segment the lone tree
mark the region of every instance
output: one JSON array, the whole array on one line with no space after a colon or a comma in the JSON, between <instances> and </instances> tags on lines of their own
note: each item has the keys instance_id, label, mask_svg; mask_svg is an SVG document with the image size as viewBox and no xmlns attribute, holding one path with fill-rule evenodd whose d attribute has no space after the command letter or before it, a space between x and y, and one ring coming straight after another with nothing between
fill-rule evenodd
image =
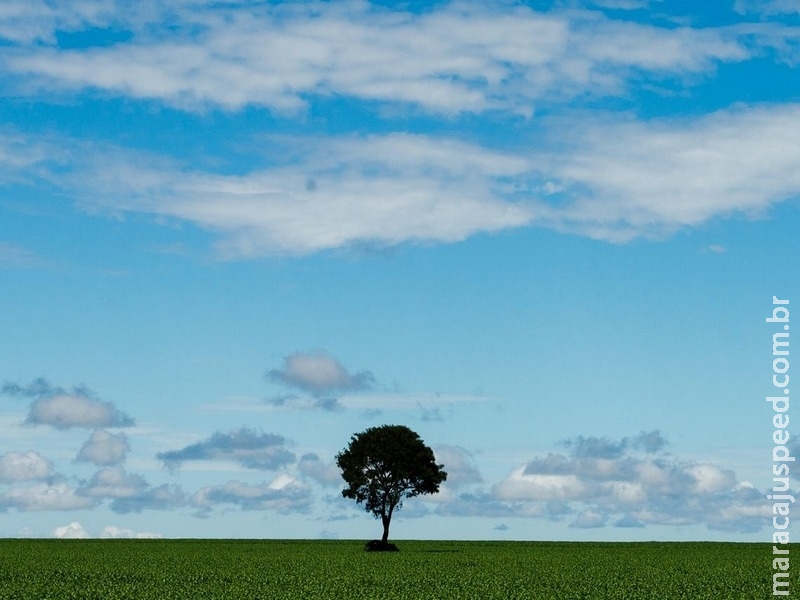
<instances>
[{"instance_id":1,"label":"lone tree","mask_svg":"<svg viewBox=\"0 0 800 600\"><path fill-rule=\"evenodd\" d=\"M377 518L381 519L383 526L382 544L386 545L392 516L395 510L401 508L403 499L425 494L432 494L439 491L439 484L445 481L447 475L442 466L436 464L433 452L421 439L418 434L407 427L398 425L385 425L378 427L373 427L352 436L349 445L335 457L347 486L342 492L343 497L354 499Z\"/></svg>"}]
</instances>

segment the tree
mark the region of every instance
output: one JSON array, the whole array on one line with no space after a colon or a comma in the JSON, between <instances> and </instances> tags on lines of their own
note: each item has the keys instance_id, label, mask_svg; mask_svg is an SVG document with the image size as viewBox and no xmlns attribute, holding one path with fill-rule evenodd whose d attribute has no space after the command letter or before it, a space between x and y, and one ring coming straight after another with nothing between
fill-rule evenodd
<instances>
[{"instance_id":1,"label":"tree","mask_svg":"<svg viewBox=\"0 0 800 600\"><path fill-rule=\"evenodd\" d=\"M352 436L349 445L335 457L347 486L341 493L344 497L353 499L382 521L383 529L382 544L387 542L392 514L402 507L402 499L439 492L439 484L445 481L447 475L442 465L437 465L433 452L421 439L419 435L407 427L398 425L385 425L378 427L373 427Z\"/></svg>"}]
</instances>

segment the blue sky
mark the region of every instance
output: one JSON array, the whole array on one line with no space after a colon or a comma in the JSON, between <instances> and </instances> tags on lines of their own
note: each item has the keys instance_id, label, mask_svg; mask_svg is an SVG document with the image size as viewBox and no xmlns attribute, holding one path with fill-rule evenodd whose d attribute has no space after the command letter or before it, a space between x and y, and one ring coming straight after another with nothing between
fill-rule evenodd
<instances>
[{"instance_id":1,"label":"blue sky","mask_svg":"<svg viewBox=\"0 0 800 600\"><path fill-rule=\"evenodd\" d=\"M771 312L772 296L800 299L800 10L793 0L744 0L708 3L635 0L470 3L315 3L189 0L5 0L0 18L0 536L366 538L379 534L379 524L342 495L334 458L354 433L385 423L406 424L420 434L450 474L439 495L408 502L391 525L394 538L629 540L770 540L771 436Z\"/></svg>"}]
</instances>

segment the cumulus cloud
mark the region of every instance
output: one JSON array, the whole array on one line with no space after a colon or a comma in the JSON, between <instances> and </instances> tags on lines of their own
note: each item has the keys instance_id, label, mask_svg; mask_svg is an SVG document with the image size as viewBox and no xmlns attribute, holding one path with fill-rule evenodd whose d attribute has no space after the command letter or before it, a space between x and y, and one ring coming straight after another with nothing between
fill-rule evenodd
<instances>
[{"instance_id":1,"label":"cumulus cloud","mask_svg":"<svg viewBox=\"0 0 800 600\"><path fill-rule=\"evenodd\" d=\"M35 399L30 407L26 423L33 425L46 424L61 430L75 427L89 428L102 427L126 427L134 424L134 420L111 403L98 400L86 385L79 385L69 389L57 386L44 378L37 378L27 385L11 382L5 382L0 390L4 395Z\"/></svg>"},{"instance_id":2,"label":"cumulus cloud","mask_svg":"<svg viewBox=\"0 0 800 600\"><path fill-rule=\"evenodd\" d=\"M29 451L24 453L18 452L8 452L0 457L0 483L14 483L22 481L41 480L48 479L53 473L53 464L37 452L33 451Z\"/></svg>"},{"instance_id":3,"label":"cumulus cloud","mask_svg":"<svg viewBox=\"0 0 800 600\"><path fill-rule=\"evenodd\" d=\"M105 526L101 532L100 538L107 539L159 539L163 537L163 535L159 533L149 532L138 532L130 529L113 526Z\"/></svg>"},{"instance_id":4,"label":"cumulus cloud","mask_svg":"<svg viewBox=\"0 0 800 600\"><path fill-rule=\"evenodd\" d=\"M116 498L110 503L111 510L119 514L134 513L139 513L145 510L170 510L185 505L187 501L186 496L180 486L173 484L163 484L156 487L149 487L132 496Z\"/></svg>"},{"instance_id":5,"label":"cumulus cloud","mask_svg":"<svg viewBox=\"0 0 800 600\"><path fill-rule=\"evenodd\" d=\"M436 514L444 516L475 517L494 517L498 518L521 517L542 517L544 513L542 506L529 503L517 503L499 499L496 495L480 491L476 492L465 492L457 494L438 504L436 508Z\"/></svg>"},{"instance_id":6,"label":"cumulus cloud","mask_svg":"<svg viewBox=\"0 0 800 600\"><path fill-rule=\"evenodd\" d=\"M129 416L115 407L112 403L101 401L84 395L58 395L36 399L31 406L26 422L33 425L49 425L57 429L66 429L76 427L84 428L107 427L126 427L134 424L133 419Z\"/></svg>"},{"instance_id":7,"label":"cumulus cloud","mask_svg":"<svg viewBox=\"0 0 800 600\"><path fill-rule=\"evenodd\" d=\"M128 473L120 467L109 467L100 470L94 474L90 481L81 487L77 493L88 498L93 498L98 501L111 499L110 507L112 511L122 514L147 510L165 510L175 508L185 504L185 495L178 485L165 484L154 488L141 475Z\"/></svg>"},{"instance_id":8,"label":"cumulus cloud","mask_svg":"<svg viewBox=\"0 0 800 600\"><path fill-rule=\"evenodd\" d=\"M247 468L261 470L275 470L295 461L296 456L285 448L286 440L281 436L262 432L243 427L227 433L215 432L210 438L177 450L158 453L157 457L169 468L179 468L183 462L192 461L226 460L236 462Z\"/></svg>"},{"instance_id":9,"label":"cumulus cloud","mask_svg":"<svg viewBox=\"0 0 800 600\"><path fill-rule=\"evenodd\" d=\"M160 533L146 532L139 532L129 529L112 526L105 526L101 532L99 537L103 539L158 539L163 537ZM87 539L92 537L79 522L72 522L67 525L55 528L52 532L53 537L61 539Z\"/></svg>"},{"instance_id":10,"label":"cumulus cloud","mask_svg":"<svg viewBox=\"0 0 800 600\"><path fill-rule=\"evenodd\" d=\"M520 467L512 472L508 478L496 486L494 490L497 497L503 500L537 500L570 499L580 498L586 494L586 487L579 477L572 474L554 475L556 474L527 473L527 467Z\"/></svg>"},{"instance_id":11,"label":"cumulus cloud","mask_svg":"<svg viewBox=\"0 0 800 600\"><path fill-rule=\"evenodd\" d=\"M97 471L88 483L79 490L81 494L89 497L112 498L123 498L135 496L141 493L149 487L145 479L141 475L128 473L120 467L109 467Z\"/></svg>"},{"instance_id":12,"label":"cumulus cloud","mask_svg":"<svg viewBox=\"0 0 800 600\"><path fill-rule=\"evenodd\" d=\"M125 460L129 447L126 435L122 432L115 434L99 429L93 432L88 440L81 448L76 457L76 461L81 462L90 462L96 465L115 465L119 464Z\"/></svg>"},{"instance_id":13,"label":"cumulus cloud","mask_svg":"<svg viewBox=\"0 0 800 600\"><path fill-rule=\"evenodd\" d=\"M734 472L711 463L684 461L660 452L667 442L659 432L643 433L637 436L614 440L598 437L577 437L563 444L571 451L568 455L552 454L535 458L515 470L504 480L493 487L492 494L494 499L517 506L528 505L530 511L545 503L560 502L559 511L549 513L558 517L577 512L572 527L602 527L611 519L616 527L638 527L653 524L688 525L703 524L712 529L743 532L756 531L765 525L767 516L760 493L750 485L738 482Z\"/></svg>"},{"instance_id":14,"label":"cumulus cloud","mask_svg":"<svg viewBox=\"0 0 800 600\"><path fill-rule=\"evenodd\" d=\"M632 516L628 514L626 514L615 522L614 525L615 527L626 528L641 528L645 527L644 523L643 523Z\"/></svg>"},{"instance_id":15,"label":"cumulus cloud","mask_svg":"<svg viewBox=\"0 0 800 600\"><path fill-rule=\"evenodd\" d=\"M98 502L94 499L77 494L75 490L64 482L54 483L46 483L42 482L26 487L12 487L0 493L0 511L13 507L19 511L47 511L56 510L60 511L85 509L94 507Z\"/></svg>"},{"instance_id":16,"label":"cumulus cloud","mask_svg":"<svg viewBox=\"0 0 800 600\"><path fill-rule=\"evenodd\" d=\"M61 539L86 539L90 537L88 533L79 522L72 522L67 525L56 527L51 534L53 537Z\"/></svg>"},{"instance_id":17,"label":"cumulus cloud","mask_svg":"<svg viewBox=\"0 0 800 600\"><path fill-rule=\"evenodd\" d=\"M341 472L335 464L331 463L324 463L318 455L313 453L309 453L302 456L298 463L298 468L299 472L308 477L325 485L338 485L343 482Z\"/></svg>"},{"instance_id":18,"label":"cumulus cloud","mask_svg":"<svg viewBox=\"0 0 800 600\"><path fill-rule=\"evenodd\" d=\"M594 528L603 527L607 521L607 516L601 512L591 508L588 508L578 513L574 521L568 526L576 528Z\"/></svg>"},{"instance_id":19,"label":"cumulus cloud","mask_svg":"<svg viewBox=\"0 0 800 600\"><path fill-rule=\"evenodd\" d=\"M341 393L366 390L371 388L375 382L374 377L370 371L361 371L357 373L351 373L334 357L324 350L307 352L296 352L284 357L283 365L279 368L270 370L266 373L267 380L293 388L310 395L310 397L304 397L293 394L283 395L267 399L268 403L274 406L297 408L320 408L326 410L337 410L342 408L336 396Z\"/></svg>"},{"instance_id":20,"label":"cumulus cloud","mask_svg":"<svg viewBox=\"0 0 800 600\"><path fill-rule=\"evenodd\" d=\"M324 350L308 352L296 352L284 357L283 365L278 369L269 370L267 377L271 380L319 396L329 395L333 393L367 389L374 384L374 377L368 370L352 374L335 358Z\"/></svg>"},{"instance_id":21,"label":"cumulus cloud","mask_svg":"<svg viewBox=\"0 0 800 600\"><path fill-rule=\"evenodd\" d=\"M309 487L298 480L286 474L280 474L269 483L253 485L237 481L229 481L224 485L205 487L198 491L192 499L192 503L200 509L201 515L219 505L231 504L239 507L243 510L270 510L285 514L295 512L307 512L312 504L312 498Z\"/></svg>"},{"instance_id":22,"label":"cumulus cloud","mask_svg":"<svg viewBox=\"0 0 800 600\"><path fill-rule=\"evenodd\" d=\"M447 479L444 485L451 488L456 488L477 483L481 483L483 479L475 463L473 456L466 450L458 446L445 445L441 445L434 448L434 453L437 464L443 464L447 475Z\"/></svg>"}]
</instances>

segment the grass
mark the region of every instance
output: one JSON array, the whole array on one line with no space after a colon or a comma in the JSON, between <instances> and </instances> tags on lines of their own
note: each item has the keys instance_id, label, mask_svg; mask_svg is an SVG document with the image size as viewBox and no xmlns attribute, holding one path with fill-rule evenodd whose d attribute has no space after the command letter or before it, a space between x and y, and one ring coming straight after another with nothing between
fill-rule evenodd
<instances>
[{"instance_id":1,"label":"grass","mask_svg":"<svg viewBox=\"0 0 800 600\"><path fill-rule=\"evenodd\" d=\"M417 600L494 599L602 599L715 600L772 598L771 545L722 543L613 543L398 541L400 553L365 553L361 541L209 540L0 540L0 598L5 599L188 599L286 599L297 600L402 599ZM791 577L791 588L800 592L800 564Z\"/></svg>"}]
</instances>

